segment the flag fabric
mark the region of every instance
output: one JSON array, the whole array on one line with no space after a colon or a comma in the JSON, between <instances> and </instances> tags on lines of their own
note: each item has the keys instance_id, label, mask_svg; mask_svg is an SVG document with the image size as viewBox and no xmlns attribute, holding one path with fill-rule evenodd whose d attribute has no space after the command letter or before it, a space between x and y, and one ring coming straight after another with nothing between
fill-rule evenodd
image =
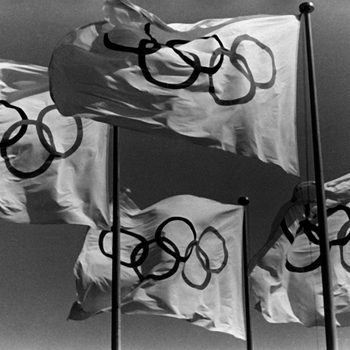
<instances>
[{"instance_id":1,"label":"flag fabric","mask_svg":"<svg viewBox=\"0 0 350 350\"><path fill-rule=\"evenodd\" d=\"M80 224L103 229L110 229L108 187L107 179L108 171L108 156L109 126L92 120L76 118L63 118L50 98L47 68L35 65L18 63L13 61L0 60L0 212L0 219L15 223L52 224L66 223L73 224Z\"/></svg>"},{"instance_id":2,"label":"flag fabric","mask_svg":"<svg viewBox=\"0 0 350 350\"><path fill-rule=\"evenodd\" d=\"M349 202L350 202L350 173L349 173L331 181L328 181L325 185L325 191L326 195L330 200L334 200L337 202L345 204Z\"/></svg>"},{"instance_id":3,"label":"flag fabric","mask_svg":"<svg viewBox=\"0 0 350 350\"><path fill-rule=\"evenodd\" d=\"M296 187L292 201L283 206L276 217L270 238L266 244L252 261L252 271L250 275L253 293L256 303L256 308L269 323L286 323L291 322L300 323L306 326L324 325L323 289L322 285L319 231L317 220L317 208L315 202L314 184L306 183ZM326 198L328 234L330 246L330 263L333 279L333 293L337 324L341 326L350 325L350 247L348 243L350 239L350 208L348 204L350 197L346 200L344 194L350 190L345 188L348 178L341 178L325 184L326 193L331 194L332 198ZM308 202L306 195L307 191L311 195Z\"/></svg>"},{"instance_id":4,"label":"flag fabric","mask_svg":"<svg viewBox=\"0 0 350 350\"><path fill-rule=\"evenodd\" d=\"M143 128L148 131L161 128L194 139L208 140L217 147L240 155L257 157L264 162L271 162L280 166L289 173L298 174L298 167L295 120L297 56L300 21L296 16L260 16L202 20L193 24L167 24L153 14L125 0L110 0L104 6L106 21L92 24L79 28L67 35L54 49L49 68L52 95L62 115L82 114L88 117L130 128Z\"/></svg>"},{"instance_id":5,"label":"flag fabric","mask_svg":"<svg viewBox=\"0 0 350 350\"><path fill-rule=\"evenodd\" d=\"M127 314L149 314L167 316L182 319L212 331L218 331L228 333L238 338L245 339L242 285L242 267L241 260L243 207L234 205L224 204L208 199L187 195L179 195L165 199L141 211L125 194L121 199L121 271L120 275L121 299L121 312ZM111 276L112 262L111 257L112 235L109 231L89 230L83 248L76 262L75 269L77 292L77 301L73 304L69 319L82 320L101 312L111 310Z\"/></svg>"}]
</instances>

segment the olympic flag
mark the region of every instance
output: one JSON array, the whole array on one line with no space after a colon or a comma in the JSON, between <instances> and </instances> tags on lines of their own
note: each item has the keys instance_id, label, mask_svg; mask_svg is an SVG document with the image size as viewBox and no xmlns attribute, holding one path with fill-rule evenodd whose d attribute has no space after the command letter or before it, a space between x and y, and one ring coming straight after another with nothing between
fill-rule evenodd
<instances>
[{"instance_id":1,"label":"olympic flag","mask_svg":"<svg viewBox=\"0 0 350 350\"><path fill-rule=\"evenodd\" d=\"M245 340L242 286L242 266L241 261L243 208L189 195L179 195L165 199L143 210L138 209L132 201L124 194L121 199L121 312L128 314L150 314L168 316L183 319L212 331L218 331L228 333ZM112 264L111 255L112 237L108 231L89 230L83 248L76 262L75 270L78 299L74 304L69 315L70 319L80 320L111 309L111 274Z\"/></svg>"},{"instance_id":2,"label":"olympic flag","mask_svg":"<svg viewBox=\"0 0 350 350\"><path fill-rule=\"evenodd\" d=\"M320 248L315 201L308 202L304 196L307 192L315 194L308 186L298 186L295 191L293 201L288 202L277 215L270 239L262 250L253 261L254 266L251 275L253 294L256 300L256 307L268 322L277 323L297 322L307 326L315 326L324 324L323 292L321 274L321 267ZM333 276L333 288L334 302L338 325L346 326L350 325L350 207L346 204L350 201L350 197L345 195L350 189L349 177L345 176L325 184L326 192L331 198L326 200L328 223L328 231L330 246L330 264ZM309 220L304 219L309 216Z\"/></svg>"},{"instance_id":3,"label":"olympic flag","mask_svg":"<svg viewBox=\"0 0 350 350\"><path fill-rule=\"evenodd\" d=\"M221 149L246 156L254 156L265 162L275 163L289 173L298 174L298 167L295 120L297 55L300 22L296 16L262 16L205 20L192 24L166 24L154 15L126 0L111 0L106 2L105 9L106 22L96 23L79 28L65 37L54 50L49 67L52 97L63 115L81 114L88 117L130 128L142 128L148 131L162 127L187 137L205 140Z\"/></svg>"},{"instance_id":4,"label":"olympic flag","mask_svg":"<svg viewBox=\"0 0 350 350\"><path fill-rule=\"evenodd\" d=\"M43 67L10 61L0 60L0 215L0 219L16 223L55 224L61 223L82 224L107 230L110 226L108 190L107 186L108 146L109 129L108 125L85 119L61 117L50 97L47 69Z\"/></svg>"}]
</instances>

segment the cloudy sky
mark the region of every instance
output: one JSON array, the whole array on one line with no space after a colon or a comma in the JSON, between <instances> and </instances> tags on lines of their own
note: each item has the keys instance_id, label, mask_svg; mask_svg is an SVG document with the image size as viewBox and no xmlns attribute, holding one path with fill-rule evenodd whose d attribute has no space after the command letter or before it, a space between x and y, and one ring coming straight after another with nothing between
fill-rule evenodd
<instances>
[{"instance_id":1,"label":"cloudy sky","mask_svg":"<svg viewBox=\"0 0 350 350\"><path fill-rule=\"evenodd\" d=\"M84 240L85 228L65 225L55 226L20 225L0 223L0 347L9 350L93 350L110 348L110 314L101 315L82 322L66 321L67 314L75 297L73 266ZM301 179L285 173L277 166L264 164L254 159L246 159L174 140L121 130L121 183L132 190L133 198L140 207L145 207L159 200L175 194L188 193L234 204L239 196L246 195L251 198L250 255L254 254L265 242L274 215L281 204L288 200L294 186ZM312 15L325 176L329 180L350 172L349 132L350 124L350 43L350 4L348 0L314 1L316 9ZM102 18L102 0L30 0L1 0L0 5L0 58L47 66L56 43L71 29ZM122 340L123 350L167 349L171 350L244 349L246 344L225 334L210 332L177 320L147 316L122 316ZM194 22L204 18L229 17L257 14L297 14L300 1L266 0L139 0L134 2L156 14L167 22ZM307 329L297 325L274 325L268 324L252 309L254 342L257 350L268 349L324 349L324 328ZM300 88L298 95L298 127L300 132L299 149L303 180L305 180L307 163L305 159L304 114L302 67L299 72ZM338 330L340 349L350 348L348 328Z\"/></svg>"}]
</instances>

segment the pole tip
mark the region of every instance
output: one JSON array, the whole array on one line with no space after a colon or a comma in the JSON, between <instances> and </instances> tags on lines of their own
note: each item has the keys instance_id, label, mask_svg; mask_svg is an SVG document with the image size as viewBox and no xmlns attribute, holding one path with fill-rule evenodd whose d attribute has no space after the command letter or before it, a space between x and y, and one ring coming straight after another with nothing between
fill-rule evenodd
<instances>
[{"instance_id":1,"label":"pole tip","mask_svg":"<svg viewBox=\"0 0 350 350\"><path fill-rule=\"evenodd\" d=\"M132 192L131 189L127 188L128 187L123 187L121 191L123 193L128 194L126 195L131 195Z\"/></svg>"},{"instance_id":2,"label":"pole tip","mask_svg":"<svg viewBox=\"0 0 350 350\"><path fill-rule=\"evenodd\" d=\"M314 2L305 2L300 4L299 9L301 13L309 13L313 12L315 7L313 3Z\"/></svg>"},{"instance_id":3,"label":"pole tip","mask_svg":"<svg viewBox=\"0 0 350 350\"><path fill-rule=\"evenodd\" d=\"M247 206L250 202L249 198L247 197L242 197L238 198L238 204L243 206Z\"/></svg>"}]
</instances>

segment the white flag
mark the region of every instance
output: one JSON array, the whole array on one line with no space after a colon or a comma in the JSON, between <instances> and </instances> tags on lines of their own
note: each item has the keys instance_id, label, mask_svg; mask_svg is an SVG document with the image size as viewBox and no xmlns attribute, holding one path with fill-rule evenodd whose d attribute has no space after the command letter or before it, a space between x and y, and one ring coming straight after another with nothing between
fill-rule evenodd
<instances>
[{"instance_id":1,"label":"white flag","mask_svg":"<svg viewBox=\"0 0 350 350\"><path fill-rule=\"evenodd\" d=\"M107 1L105 8L106 22L96 23L82 27L69 34L54 50L50 65L51 92L60 111L66 116L78 113L110 123L131 128L143 128L150 131L149 126L162 127L188 137L207 140L221 149L246 156L254 156L265 162L275 163L289 173L298 174L298 168L295 121L297 53L300 22L296 16L263 16L217 19L209 19L193 24L166 24L154 15L125 0Z\"/></svg>"},{"instance_id":2,"label":"white flag","mask_svg":"<svg viewBox=\"0 0 350 350\"><path fill-rule=\"evenodd\" d=\"M91 120L76 118L62 118L50 97L48 76L46 68L39 66L0 60L0 219L16 223L53 224L63 223L80 224L106 229L110 227L108 190L107 186L109 129L108 125Z\"/></svg>"},{"instance_id":3,"label":"white flag","mask_svg":"<svg viewBox=\"0 0 350 350\"><path fill-rule=\"evenodd\" d=\"M327 198L331 199L335 201L343 204L347 204L350 200L350 173L348 173L336 179L329 181L325 184L325 191Z\"/></svg>"},{"instance_id":4,"label":"white flag","mask_svg":"<svg viewBox=\"0 0 350 350\"><path fill-rule=\"evenodd\" d=\"M322 286L319 230L317 220L317 207L315 206L314 189L312 184L303 184L296 188L293 200L282 208L276 218L271 236L265 246L253 260L253 269L251 275L253 294L256 300L256 307L268 322L277 323L297 322L307 326L324 325L323 290ZM350 325L350 249L349 245L350 235L350 208L344 204L343 195L344 186L340 186L343 190L338 193L340 201L336 203L337 195L333 190L331 200L327 199L328 238L330 243L330 265L333 277L333 285L332 289L338 325ZM338 179L325 184L326 189L330 183L339 183ZM307 192L311 195L309 203L306 199Z\"/></svg>"},{"instance_id":5,"label":"white flag","mask_svg":"<svg viewBox=\"0 0 350 350\"><path fill-rule=\"evenodd\" d=\"M241 260L243 208L189 195L180 195L165 199L143 210L138 209L127 197L121 199L121 311L127 314L148 314L168 316L186 320L193 324L204 327L210 330L228 333L245 340L244 311L242 288L242 269ZM100 312L111 310L111 259L112 233L105 231L89 230L83 248L76 263L75 270L78 299L72 308L69 318L77 320L86 318Z\"/></svg>"}]
</instances>

